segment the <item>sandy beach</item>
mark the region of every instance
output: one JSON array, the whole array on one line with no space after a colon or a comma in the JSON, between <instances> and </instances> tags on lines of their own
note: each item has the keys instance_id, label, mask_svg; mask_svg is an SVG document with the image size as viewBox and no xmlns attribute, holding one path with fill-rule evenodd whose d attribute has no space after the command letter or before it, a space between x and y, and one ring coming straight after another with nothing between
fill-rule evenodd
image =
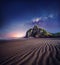
<instances>
[{"instance_id":1,"label":"sandy beach","mask_svg":"<svg viewBox=\"0 0 60 65\"><path fill-rule=\"evenodd\" d=\"M27 39L13 40L0 41L0 65L60 65L60 38L25 38Z\"/></svg>"}]
</instances>

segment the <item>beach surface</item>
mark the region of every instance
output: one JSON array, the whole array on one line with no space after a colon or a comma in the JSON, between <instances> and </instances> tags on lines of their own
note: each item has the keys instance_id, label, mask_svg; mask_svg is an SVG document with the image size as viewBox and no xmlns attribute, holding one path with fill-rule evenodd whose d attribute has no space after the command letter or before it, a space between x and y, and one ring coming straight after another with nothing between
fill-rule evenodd
<instances>
[{"instance_id":1,"label":"beach surface","mask_svg":"<svg viewBox=\"0 0 60 65\"><path fill-rule=\"evenodd\" d=\"M60 38L23 38L25 39L11 40L4 40L0 41L0 65L60 65Z\"/></svg>"}]
</instances>

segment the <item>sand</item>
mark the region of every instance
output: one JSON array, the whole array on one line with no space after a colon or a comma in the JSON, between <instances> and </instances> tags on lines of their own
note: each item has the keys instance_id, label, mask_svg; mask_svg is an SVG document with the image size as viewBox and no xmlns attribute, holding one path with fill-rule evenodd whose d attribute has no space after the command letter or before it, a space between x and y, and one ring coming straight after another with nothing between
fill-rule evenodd
<instances>
[{"instance_id":1,"label":"sand","mask_svg":"<svg viewBox=\"0 0 60 65\"><path fill-rule=\"evenodd\" d=\"M26 39L14 40L4 41L0 41L0 65L60 65L60 39L58 38L36 38L38 39L34 38L28 38Z\"/></svg>"}]
</instances>

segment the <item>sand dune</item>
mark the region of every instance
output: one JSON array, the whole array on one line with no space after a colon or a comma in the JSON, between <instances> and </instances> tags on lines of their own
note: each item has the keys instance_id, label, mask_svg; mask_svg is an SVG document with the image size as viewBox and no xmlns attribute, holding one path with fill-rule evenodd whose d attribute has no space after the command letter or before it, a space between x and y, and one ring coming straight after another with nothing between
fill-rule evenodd
<instances>
[{"instance_id":1,"label":"sand dune","mask_svg":"<svg viewBox=\"0 0 60 65\"><path fill-rule=\"evenodd\" d=\"M44 38L38 39L32 38L30 39L25 39L17 40L3 41L0 42L0 65L60 65L60 39L56 38L55 39L53 38Z\"/></svg>"}]
</instances>

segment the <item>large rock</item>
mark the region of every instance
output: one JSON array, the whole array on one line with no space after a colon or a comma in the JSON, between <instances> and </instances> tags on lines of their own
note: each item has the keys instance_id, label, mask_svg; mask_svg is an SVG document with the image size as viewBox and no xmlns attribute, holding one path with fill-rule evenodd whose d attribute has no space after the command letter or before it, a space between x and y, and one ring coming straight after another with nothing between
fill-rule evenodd
<instances>
[{"instance_id":1,"label":"large rock","mask_svg":"<svg viewBox=\"0 0 60 65\"><path fill-rule=\"evenodd\" d=\"M32 29L29 29L26 33L26 37L31 37L32 35Z\"/></svg>"},{"instance_id":2,"label":"large rock","mask_svg":"<svg viewBox=\"0 0 60 65\"><path fill-rule=\"evenodd\" d=\"M42 37L50 37L52 34L41 28L40 28L36 25L31 29L29 29L26 33L26 37L39 37L37 38Z\"/></svg>"}]
</instances>

